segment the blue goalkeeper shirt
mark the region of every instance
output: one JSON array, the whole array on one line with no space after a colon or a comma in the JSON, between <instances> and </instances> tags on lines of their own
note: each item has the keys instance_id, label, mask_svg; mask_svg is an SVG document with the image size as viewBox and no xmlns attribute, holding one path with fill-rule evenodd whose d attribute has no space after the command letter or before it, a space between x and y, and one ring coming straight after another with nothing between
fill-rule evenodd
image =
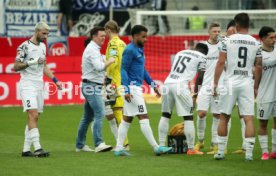
<instances>
[{"instance_id":1,"label":"blue goalkeeper shirt","mask_svg":"<svg viewBox=\"0 0 276 176\"><path fill-rule=\"evenodd\" d=\"M156 85L145 68L145 62L144 49L142 48L137 47L134 43L135 42L130 42L132 43L128 44L123 53L121 70L122 84L123 86L127 87L130 85L142 86L143 82L143 80L145 80L147 84L153 87L157 86ZM127 90L126 93L129 93L129 90Z\"/></svg>"}]
</instances>

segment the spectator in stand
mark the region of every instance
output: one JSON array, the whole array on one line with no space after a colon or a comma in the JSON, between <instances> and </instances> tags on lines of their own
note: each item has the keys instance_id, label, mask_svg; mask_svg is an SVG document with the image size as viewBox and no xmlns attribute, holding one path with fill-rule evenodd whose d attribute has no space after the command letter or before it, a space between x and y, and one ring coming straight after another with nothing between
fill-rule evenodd
<instances>
[{"instance_id":1,"label":"spectator in stand","mask_svg":"<svg viewBox=\"0 0 276 176\"><path fill-rule=\"evenodd\" d=\"M207 25L206 20L204 16L191 16L187 18L186 23L186 29L195 30L199 30L206 29L207 27ZM196 6L192 7L193 12L194 11L198 11L199 10L198 6Z\"/></svg>"},{"instance_id":2,"label":"spectator in stand","mask_svg":"<svg viewBox=\"0 0 276 176\"><path fill-rule=\"evenodd\" d=\"M57 36L64 35L69 35L70 32L73 26L72 13L72 0L60 0L59 3L59 13L57 19L57 23L58 29Z\"/></svg>"},{"instance_id":3,"label":"spectator in stand","mask_svg":"<svg viewBox=\"0 0 276 176\"><path fill-rule=\"evenodd\" d=\"M264 0L253 0L252 3L252 7L250 8L255 9L266 9L265 5L263 1Z\"/></svg>"},{"instance_id":4,"label":"spectator in stand","mask_svg":"<svg viewBox=\"0 0 276 176\"><path fill-rule=\"evenodd\" d=\"M152 34L155 35L158 33L169 33L170 31L170 27L168 21L167 16L163 15L161 16L157 16L156 21L156 31ZM165 0L152 0L152 9L155 10L165 11L167 6L167 1Z\"/></svg>"},{"instance_id":5,"label":"spectator in stand","mask_svg":"<svg viewBox=\"0 0 276 176\"><path fill-rule=\"evenodd\" d=\"M264 0L243 0L242 5L242 9L265 9L265 5L263 1Z\"/></svg>"}]
</instances>

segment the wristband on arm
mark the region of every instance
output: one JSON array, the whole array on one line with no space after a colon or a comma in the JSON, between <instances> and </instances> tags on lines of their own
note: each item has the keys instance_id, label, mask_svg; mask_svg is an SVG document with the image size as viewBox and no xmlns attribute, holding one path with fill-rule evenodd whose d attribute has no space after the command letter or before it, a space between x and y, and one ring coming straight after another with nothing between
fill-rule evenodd
<instances>
[{"instance_id":1,"label":"wristband on arm","mask_svg":"<svg viewBox=\"0 0 276 176\"><path fill-rule=\"evenodd\" d=\"M55 77L53 77L52 80L55 84L56 83L58 82L58 79Z\"/></svg>"}]
</instances>

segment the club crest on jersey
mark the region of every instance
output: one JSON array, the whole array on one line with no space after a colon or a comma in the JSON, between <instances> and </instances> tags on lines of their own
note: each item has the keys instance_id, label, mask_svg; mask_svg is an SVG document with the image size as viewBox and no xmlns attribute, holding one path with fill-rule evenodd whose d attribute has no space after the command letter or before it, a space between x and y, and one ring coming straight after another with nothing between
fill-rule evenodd
<instances>
[{"instance_id":1,"label":"club crest on jersey","mask_svg":"<svg viewBox=\"0 0 276 176\"><path fill-rule=\"evenodd\" d=\"M16 57L20 57L18 58L23 57L23 52L22 51L18 51Z\"/></svg>"}]
</instances>

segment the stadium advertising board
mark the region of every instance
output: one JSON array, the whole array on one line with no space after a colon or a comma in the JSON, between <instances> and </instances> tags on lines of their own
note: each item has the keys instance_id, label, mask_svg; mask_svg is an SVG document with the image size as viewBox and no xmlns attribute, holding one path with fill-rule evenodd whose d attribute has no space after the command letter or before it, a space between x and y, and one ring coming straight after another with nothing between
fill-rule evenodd
<instances>
[{"instance_id":1,"label":"stadium advertising board","mask_svg":"<svg viewBox=\"0 0 276 176\"><path fill-rule=\"evenodd\" d=\"M50 37L47 39L48 49L48 55L51 56L64 56L69 55L69 51L67 37Z\"/></svg>"},{"instance_id":2,"label":"stadium advertising board","mask_svg":"<svg viewBox=\"0 0 276 176\"><path fill-rule=\"evenodd\" d=\"M54 56L47 55L47 65L55 74L58 79L66 84L66 89L62 92L57 92L53 94L46 93L45 104L82 104L83 102L82 96L80 95L79 88L81 81L81 58L84 47L83 42L84 44L85 37L68 37L68 45L70 50L69 55L63 55L63 44L59 44L52 48L58 48ZM149 72L158 85L162 85L170 70L172 58L178 51L192 47L196 42L208 39L208 35L203 35L201 36L149 36L145 47L146 63L146 67ZM19 73L15 73L13 69L13 64L15 60L16 50L21 43L28 38L0 38L0 48L4 48L0 52L0 106L17 105L21 105L20 95L18 92L18 83L20 79ZM156 98L153 90L146 85L143 85L144 92L146 92L145 99L148 103L160 103L160 99ZM46 79L45 87L51 86L51 89L56 88L51 80ZM130 41L130 37L126 36L121 38L128 44ZM102 53L105 54L106 44L102 48ZM50 46L47 51L51 51ZM49 43L55 43L54 41Z\"/></svg>"},{"instance_id":3,"label":"stadium advertising board","mask_svg":"<svg viewBox=\"0 0 276 176\"><path fill-rule=\"evenodd\" d=\"M49 105L72 104L81 104L85 101L81 93L81 86L80 88L81 82L80 83L81 78L81 74L55 74L56 77L63 82L64 90L57 90L57 88L52 81L47 78L45 78L44 87L44 94L45 104ZM19 106L22 104L20 96L19 85L20 75L18 74L3 74L2 76L1 74L0 87L0 106Z\"/></svg>"},{"instance_id":4,"label":"stadium advertising board","mask_svg":"<svg viewBox=\"0 0 276 176\"><path fill-rule=\"evenodd\" d=\"M75 10L88 11L105 11L109 10L109 7L112 6L112 8L118 9L130 7L138 6L146 3L150 1L148 0L95 0L91 1L83 0L74 0L74 4L73 6Z\"/></svg>"},{"instance_id":5,"label":"stadium advertising board","mask_svg":"<svg viewBox=\"0 0 276 176\"><path fill-rule=\"evenodd\" d=\"M4 0L4 5L5 11L4 15L5 17L4 19L6 35L9 36L31 36L33 33L35 24L40 21L44 21L50 26L51 30L50 32L55 34L57 31L57 22L58 8L58 4L59 0L8 0Z\"/></svg>"}]
</instances>

